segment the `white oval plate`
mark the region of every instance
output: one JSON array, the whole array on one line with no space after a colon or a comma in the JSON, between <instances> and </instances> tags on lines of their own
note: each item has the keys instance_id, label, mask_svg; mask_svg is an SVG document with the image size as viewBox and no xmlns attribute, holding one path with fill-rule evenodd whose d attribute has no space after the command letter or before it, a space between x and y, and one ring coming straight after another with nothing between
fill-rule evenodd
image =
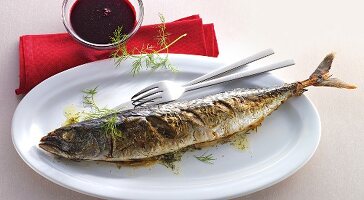
<instances>
[{"instance_id":1,"label":"white oval plate","mask_svg":"<svg viewBox=\"0 0 364 200\"><path fill-rule=\"evenodd\" d=\"M295 172L307 162L316 150L320 137L320 120L315 108L306 96L292 98L266 119L256 133L252 133L248 136L249 148L245 151L238 150L228 144L185 153L179 166L179 175L161 165L137 168L127 167L117 168L113 163L83 162L77 162L57 159L38 148L39 139L50 131L61 126L65 119L63 115L64 108L72 104L81 106L82 90L99 86L96 101L102 105L115 106L119 103L127 101L130 96L146 86L159 80L166 79L185 82L223 65L216 59L198 56L178 55L170 55L171 62L180 69L178 73L173 73L164 71L148 72L142 72L134 78L130 73L130 61L125 62L116 70L112 60L104 60L83 65L58 74L44 81L25 96L18 106L14 114L12 124L12 137L15 148L24 161L34 170L46 178L64 187L86 194L98 197L112 199L208 199L231 198L251 193L268 187L286 178ZM212 87L190 94L185 98L193 98L238 87L260 87L282 84L281 80L270 74L265 74ZM193 155L200 155L206 152L213 154L216 159L213 164L206 164L195 159Z\"/></svg>"}]
</instances>

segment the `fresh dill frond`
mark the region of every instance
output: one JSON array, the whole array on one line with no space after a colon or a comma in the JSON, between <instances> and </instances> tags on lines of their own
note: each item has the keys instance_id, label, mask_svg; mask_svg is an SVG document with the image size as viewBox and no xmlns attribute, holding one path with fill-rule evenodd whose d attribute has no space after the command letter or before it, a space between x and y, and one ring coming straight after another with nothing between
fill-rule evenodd
<instances>
[{"instance_id":1,"label":"fresh dill frond","mask_svg":"<svg viewBox=\"0 0 364 200\"><path fill-rule=\"evenodd\" d=\"M122 35L123 37L122 31L122 27L118 26L116 30L114 30L113 35L113 37L110 37L112 43L119 43L117 42L122 41Z\"/></svg>"},{"instance_id":2,"label":"fresh dill frond","mask_svg":"<svg viewBox=\"0 0 364 200\"><path fill-rule=\"evenodd\" d=\"M84 106L90 107L93 108L97 108L98 110L98 108L95 103L94 98L94 97L97 93L97 87L98 89L97 85L95 88L82 90L82 91L84 94L83 98L83 102Z\"/></svg>"},{"instance_id":3,"label":"fresh dill frond","mask_svg":"<svg viewBox=\"0 0 364 200\"><path fill-rule=\"evenodd\" d=\"M157 37L158 43L161 48L163 48L167 46L168 46L168 41L167 43L168 37L170 34L166 31L165 18L163 14L159 13L159 17L161 22L158 26L158 31L159 35Z\"/></svg>"},{"instance_id":4,"label":"fresh dill frond","mask_svg":"<svg viewBox=\"0 0 364 200\"><path fill-rule=\"evenodd\" d=\"M216 160L213 156L212 154L206 155L207 152L204 153L200 156L198 156L194 155L195 158L202 162L209 164L213 164L213 161Z\"/></svg>"},{"instance_id":5,"label":"fresh dill frond","mask_svg":"<svg viewBox=\"0 0 364 200\"><path fill-rule=\"evenodd\" d=\"M103 126L105 133L107 133L114 137L122 137L123 135L122 133L117 127L118 118L116 114L115 113L111 115L107 118L107 119Z\"/></svg>"},{"instance_id":6,"label":"fresh dill frond","mask_svg":"<svg viewBox=\"0 0 364 200\"><path fill-rule=\"evenodd\" d=\"M111 38L112 43L118 43L116 50L112 52L111 56L114 60L115 65L118 66L124 61L130 58L133 58L131 73L134 75L138 74L143 68L153 70L153 71L164 68L175 72L178 70L170 63L168 56L168 51L170 46L171 46L184 37L188 34L183 34L176 39L170 43L168 43L168 37L170 34L166 31L165 19L163 15L159 13L159 17L162 22L157 26L158 30L158 34L156 37L158 41L159 49L157 49L149 44L144 45L140 48L134 48L130 51L129 51L125 42L128 36L122 33L122 28L118 27L114 32ZM166 55L160 55L161 51L166 51Z\"/></svg>"},{"instance_id":7,"label":"fresh dill frond","mask_svg":"<svg viewBox=\"0 0 364 200\"><path fill-rule=\"evenodd\" d=\"M116 114L119 111L115 109L111 109L104 107L102 108L97 105L94 98L97 93L97 87L90 89L86 89L82 91L84 94L83 98L83 102L84 106L88 107L90 109L88 111L84 111L82 112L84 120L87 120L99 118L107 116L109 117L106 120L103 125L104 131L109 134L113 137L122 137L122 133L117 127L118 118Z\"/></svg>"},{"instance_id":8,"label":"fresh dill frond","mask_svg":"<svg viewBox=\"0 0 364 200\"><path fill-rule=\"evenodd\" d=\"M97 93L97 87L90 89L86 89L82 91L84 93L83 100L83 104L85 108L87 108L89 109L82 112L84 121L85 120L89 120L92 119L99 118L112 114L116 113L118 110L106 108L107 107L100 107L96 104L95 100L95 96Z\"/></svg>"},{"instance_id":9,"label":"fresh dill frond","mask_svg":"<svg viewBox=\"0 0 364 200\"><path fill-rule=\"evenodd\" d=\"M95 101L95 97L97 93L97 87L94 88L82 90L83 95L82 100L84 110L76 112L76 109L72 107L65 108L64 114L66 118L66 122L63 124L68 125L88 120L99 118L106 117L106 118L102 126L104 132L111 135L111 137L122 137L123 135L121 131L117 127L118 119L119 119L116 113L120 111L120 109L112 109L105 107L99 107Z\"/></svg>"},{"instance_id":10,"label":"fresh dill frond","mask_svg":"<svg viewBox=\"0 0 364 200\"><path fill-rule=\"evenodd\" d=\"M128 36L122 33L122 27L118 27L113 33L113 36L109 38L111 38L111 42L113 43L117 43L116 49L112 52L111 57L114 58L114 62L117 67L121 64L121 62L125 60L130 57L130 55L127 49L126 43L125 42ZM122 41L124 42L121 42Z\"/></svg>"}]
</instances>

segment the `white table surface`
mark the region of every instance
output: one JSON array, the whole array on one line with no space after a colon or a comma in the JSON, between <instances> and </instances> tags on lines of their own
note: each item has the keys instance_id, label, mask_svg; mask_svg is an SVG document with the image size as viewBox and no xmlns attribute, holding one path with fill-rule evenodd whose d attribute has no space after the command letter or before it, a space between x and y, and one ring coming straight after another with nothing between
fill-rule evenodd
<instances>
[{"instance_id":1,"label":"white table surface","mask_svg":"<svg viewBox=\"0 0 364 200\"><path fill-rule=\"evenodd\" d=\"M263 1L255 0L210 0L206 1L186 0L145 0L145 24L158 22L158 12L163 13L168 21L198 13L206 22L214 22L221 54L219 58L229 62L248 54L269 47L273 48L278 54L272 59L291 58L296 61L297 66L275 72L287 81L305 79L326 54L333 51L337 53L332 72L338 77L358 85L358 89L354 91L320 88L311 88L306 94L316 105L322 119L322 139L317 151L311 160L295 174L283 181L269 188L239 199L359 199L364 199L364 92L364 22L363 1L347 0L348 1L320 0L293 1L289 0ZM54 200L83 199L93 199L93 198L61 187L43 178L27 166L17 154L12 144L10 129L12 115L20 99L13 91L18 85L18 39L20 35L63 32L65 31L60 19L61 6L62 0L45 1L41 0L22 1L18 0L0 0L0 7L0 150L0 199L50 199Z\"/></svg>"}]
</instances>

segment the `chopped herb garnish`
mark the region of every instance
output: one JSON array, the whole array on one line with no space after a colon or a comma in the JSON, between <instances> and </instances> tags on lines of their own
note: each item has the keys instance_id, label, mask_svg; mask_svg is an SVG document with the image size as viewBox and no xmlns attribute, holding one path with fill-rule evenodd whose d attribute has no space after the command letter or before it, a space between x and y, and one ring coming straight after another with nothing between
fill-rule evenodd
<instances>
[{"instance_id":1,"label":"chopped herb garnish","mask_svg":"<svg viewBox=\"0 0 364 200\"><path fill-rule=\"evenodd\" d=\"M159 163L163 165L167 168L171 169L174 173L178 174L179 173L178 170L179 169L177 163L182 160L183 153L185 153L187 149L181 149L181 150L174 152L164 154L160 156L159 157Z\"/></svg>"},{"instance_id":2,"label":"chopped herb garnish","mask_svg":"<svg viewBox=\"0 0 364 200\"><path fill-rule=\"evenodd\" d=\"M195 158L202 162L209 164L213 164L213 161L216 160L213 156L212 154L206 155L207 152L204 153L200 156L198 156L194 155Z\"/></svg>"},{"instance_id":3,"label":"chopped herb garnish","mask_svg":"<svg viewBox=\"0 0 364 200\"><path fill-rule=\"evenodd\" d=\"M244 150L248 149L249 145L247 134L248 136L249 132L247 133L237 133L232 137L231 138L231 145L232 145L236 148L240 150Z\"/></svg>"},{"instance_id":4,"label":"chopped herb garnish","mask_svg":"<svg viewBox=\"0 0 364 200\"><path fill-rule=\"evenodd\" d=\"M160 163L166 167L171 169L174 170L176 169L176 162L181 161L181 160L183 153L182 151L177 151L179 152L173 152L164 154L160 156Z\"/></svg>"}]
</instances>

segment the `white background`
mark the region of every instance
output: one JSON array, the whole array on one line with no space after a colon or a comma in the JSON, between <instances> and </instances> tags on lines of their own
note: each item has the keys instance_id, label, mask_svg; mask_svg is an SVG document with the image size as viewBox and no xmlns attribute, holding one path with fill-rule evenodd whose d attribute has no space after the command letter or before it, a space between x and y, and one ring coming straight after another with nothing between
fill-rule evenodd
<instances>
[{"instance_id":1,"label":"white background","mask_svg":"<svg viewBox=\"0 0 364 200\"><path fill-rule=\"evenodd\" d=\"M358 89L354 91L320 88L312 88L307 94L317 107L322 121L322 138L316 154L304 167L291 177L269 188L239 199L361 199L364 195L364 107L364 28L363 24L364 14L364 2L352 0L343 1L311 0L302 1L280 0L272 1L246 0L242 1L224 0L144 0L145 8L145 17L144 24L158 23L158 12L163 13L168 21L199 13L206 23L214 22L218 40L220 52L219 58L227 62L233 61L251 53L271 47L278 53L270 61L286 58L294 59L297 65L289 69L285 69L275 73L288 81L305 79L327 53L334 51L337 56L334 62L332 73L338 77L358 85ZM18 43L20 35L65 32L60 16L62 0L45 1L39 0L26 1L14 0L0 0L0 154L0 199L92 199L94 198L65 189L43 178L28 167L17 154L12 145L10 133L11 118L20 99L14 92L18 85Z\"/></svg>"}]
</instances>

